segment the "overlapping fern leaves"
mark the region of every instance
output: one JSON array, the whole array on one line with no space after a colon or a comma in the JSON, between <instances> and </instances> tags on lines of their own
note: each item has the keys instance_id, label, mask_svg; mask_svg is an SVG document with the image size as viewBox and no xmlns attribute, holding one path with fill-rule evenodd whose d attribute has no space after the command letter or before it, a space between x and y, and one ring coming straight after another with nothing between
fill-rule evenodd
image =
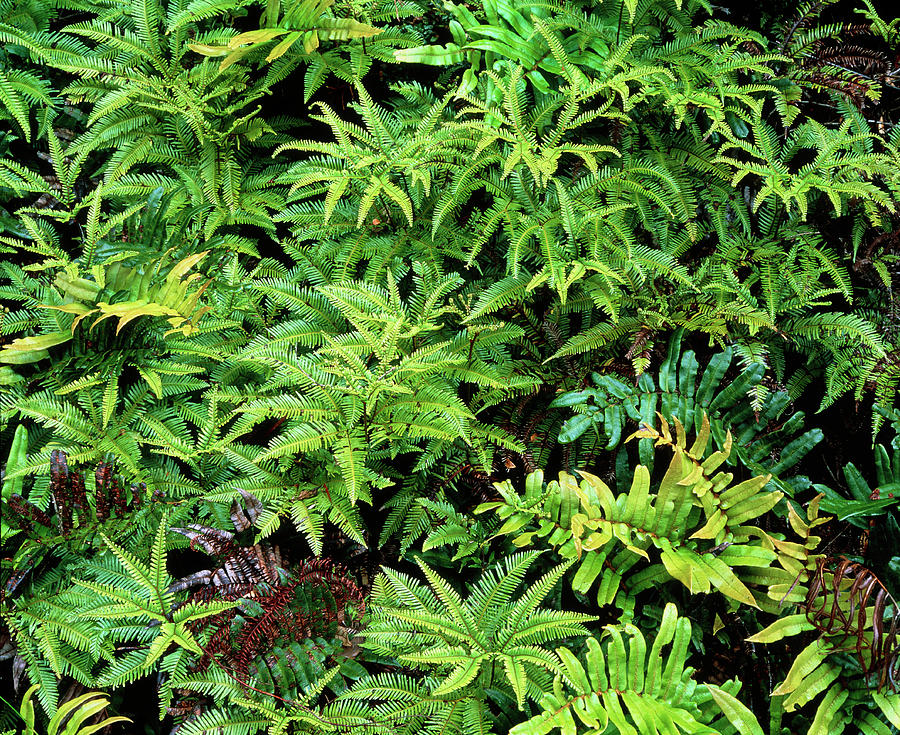
<instances>
[{"instance_id":1,"label":"overlapping fern leaves","mask_svg":"<svg viewBox=\"0 0 900 735\"><path fill-rule=\"evenodd\" d=\"M812 387L826 405L849 391L891 405L897 384L893 298L899 137L846 100L829 103L829 117L811 114L808 93L830 89L873 101L878 86L822 71L823 43L845 27L806 28L815 9L802 7L799 26L775 41L717 19L712 5L692 0L433 3L211 0L143 0L126 4L0 0L0 116L12 129L0 138L0 248L7 252L0 292L14 307L0 316L0 431L15 438L3 487L3 509L21 514L18 532L4 521L3 560L14 574L1 608L25 671L51 714L60 677L113 688L154 674L183 734L276 732L395 733L760 732L742 682L695 678L686 657L734 644L766 616L781 617L750 645L807 631L799 613L811 579L834 590L834 621L866 608L847 569L875 589L860 566L828 567L817 559L818 500L797 512L812 484L805 476L783 477L822 437L790 403ZM894 669L849 662L834 642L805 649L786 675L768 720L835 735L849 724L879 735L900 722L894 693L864 699L874 674ZM379 555L399 554L374 584L363 636L317 641L296 615L289 573L266 540L288 515L314 556L365 556L357 582L368 587ZM165 555L187 542L213 550L222 567L171 580ZM103 472L57 492L45 469L59 466L60 453ZM333 92L308 120L272 115L273 107L301 97ZM646 593L652 588L693 616L700 593L712 604L694 626ZM848 625L858 650L873 650L879 631ZM583 460L593 465L545 486L537 469L578 471ZM636 428L637 452L605 456ZM227 528L230 508L240 534L260 534L241 548ZM416 82L390 83L398 61ZM659 445L673 453L663 468L652 461ZM179 596L197 581L210 582L186 601ZM594 613L622 616L601 630ZM323 606L332 623L351 613ZM406 556L423 535L422 557ZM267 651L260 629L278 642ZM303 568L332 568L325 558Z\"/></svg>"},{"instance_id":2,"label":"overlapping fern leaves","mask_svg":"<svg viewBox=\"0 0 900 735\"><path fill-rule=\"evenodd\" d=\"M644 427L635 436L655 439L657 445L671 446L674 455L658 488L651 491L650 474L645 466L636 467L629 491L616 496L600 479L586 474L581 483L567 473L543 489L541 472L528 478L525 497L517 496L508 485L498 487L504 500L482 505L479 510L495 509L505 521L498 534L519 533L513 543L523 546L544 538L561 547L560 554L582 560L572 583L575 589L585 594L598 583L597 604L603 606L614 602L625 610L640 590L661 584L667 577L680 581L692 593L707 593L712 588L740 603L774 609L772 601L752 592L740 578L743 567L755 583L769 586L791 584L792 578L789 572L772 567L777 557L770 544L751 541L753 531L740 525L770 511L781 499L781 493L763 490L769 477L762 475L731 486L732 474L716 471L730 453L730 435L723 450L707 454L710 423L706 420L690 448L682 425L675 419L676 438L664 420L660 432ZM659 562L648 554L652 546L659 552ZM622 583L631 586L625 594L619 594ZM649 566L636 569L642 558ZM709 550L723 545L723 549L710 554ZM527 525L538 530L520 531Z\"/></svg>"},{"instance_id":3,"label":"overlapping fern leaves","mask_svg":"<svg viewBox=\"0 0 900 735\"><path fill-rule=\"evenodd\" d=\"M424 468L457 445L467 447L482 466L491 467L492 445L519 447L515 439L479 421L459 393L464 384L495 390L516 382L496 361L492 351L478 344L478 335L451 328L447 322L459 321L460 309L447 301L463 285L459 276L440 276L418 264L406 275L411 281L409 298L403 298L397 277L388 270L386 288L355 282L328 283L315 290L298 289L289 281L270 279L258 283L261 291L292 310L292 318L247 347L237 360L251 360L271 367L269 378L242 408L242 413L257 420L274 417L287 420L260 458L277 458L327 448L333 452L343 481L331 489L355 503L358 497L371 502L370 486L385 484L374 461L409 454L418 457L417 468Z\"/></svg>"}]
</instances>

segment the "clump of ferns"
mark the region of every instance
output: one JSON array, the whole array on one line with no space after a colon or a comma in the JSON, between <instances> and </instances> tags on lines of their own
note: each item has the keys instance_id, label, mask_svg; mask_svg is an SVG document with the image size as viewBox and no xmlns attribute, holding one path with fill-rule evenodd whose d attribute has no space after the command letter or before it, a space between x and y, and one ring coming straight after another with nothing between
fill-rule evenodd
<instances>
[{"instance_id":1,"label":"clump of ferns","mask_svg":"<svg viewBox=\"0 0 900 735\"><path fill-rule=\"evenodd\" d=\"M186 604L216 600L237 602L236 606L224 612L193 622L193 632L206 641L202 655L190 666L191 674L202 674L214 666L246 691L287 700L297 696L298 672L311 670L314 675L324 673L327 663L354 647L353 639L359 629L365 608L363 591L329 559L307 559L291 565L285 563L277 546L260 543L249 546L237 545L234 533L191 523L187 528L171 528L189 539L191 548L202 550L216 560L216 566L179 579L171 587L171 591L191 590ZM236 501L231 506L231 519L238 533L248 530L264 510L256 496L240 490L245 507ZM197 708L189 696L168 709L173 714L196 712Z\"/></svg>"}]
</instances>

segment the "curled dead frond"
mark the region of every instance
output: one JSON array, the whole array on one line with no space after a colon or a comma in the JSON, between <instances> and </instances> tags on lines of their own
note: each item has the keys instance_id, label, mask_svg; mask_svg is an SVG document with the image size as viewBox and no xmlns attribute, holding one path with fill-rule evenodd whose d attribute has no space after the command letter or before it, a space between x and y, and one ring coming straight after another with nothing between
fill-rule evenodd
<instances>
[{"instance_id":1,"label":"curled dead frond","mask_svg":"<svg viewBox=\"0 0 900 735\"><path fill-rule=\"evenodd\" d=\"M809 622L823 635L842 637L838 645L854 651L865 674L876 676L879 691L887 684L895 693L900 687L900 648L898 644L898 630L900 619L896 601L872 571L865 567L844 557L823 557L819 561L810 581L806 599L806 615Z\"/></svg>"}]
</instances>

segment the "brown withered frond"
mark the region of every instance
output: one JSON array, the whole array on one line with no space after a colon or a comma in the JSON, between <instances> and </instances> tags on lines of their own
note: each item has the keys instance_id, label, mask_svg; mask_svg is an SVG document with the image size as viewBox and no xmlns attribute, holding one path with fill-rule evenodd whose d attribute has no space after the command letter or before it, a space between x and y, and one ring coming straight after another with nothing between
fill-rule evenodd
<instances>
[{"instance_id":1,"label":"brown withered frond","mask_svg":"<svg viewBox=\"0 0 900 735\"><path fill-rule=\"evenodd\" d=\"M222 613L194 622L194 632L211 631L203 655L193 668L203 670L213 663L223 668L243 684L248 684L251 664L259 657L268 655L277 646L320 636L343 639L348 645L362 616L364 605L363 591L329 559L310 559L288 566L282 559L279 549L264 542L247 547L236 545L233 533L191 523L187 528L171 528L190 539L192 548L199 548L215 558L217 567L183 577L172 584L169 591L193 590L188 602L208 602L214 600L238 601L240 605ZM264 510L261 502L249 493L241 491L243 506L235 500L231 509L231 519L238 532L248 529Z\"/></svg>"},{"instance_id":2,"label":"brown withered frond","mask_svg":"<svg viewBox=\"0 0 900 735\"><path fill-rule=\"evenodd\" d=\"M876 676L879 691L886 685L896 692L900 686L900 650L898 646L898 631L900 619L896 601L871 570L844 557L823 557L819 561L810 581L806 599L806 617L822 635L839 636L843 639L837 645L854 651L864 674Z\"/></svg>"},{"instance_id":3,"label":"brown withered frond","mask_svg":"<svg viewBox=\"0 0 900 735\"><path fill-rule=\"evenodd\" d=\"M885 72L889 66L889 60L886 54L878 50L853 45L845 43L837 44L821 44L816 46L813 53L809 58L809 64L829 64L871 75Z\"/></svg>"},{"instance_id":4,"label":"brown withered frond","mask_svg":"<svg viewBox=\"0 0 900 735\"><path fill-rule=\"evenodd\" d=\"M238 500L233 501L230 512L230 516L237 532L241 532L249 529L262 513L264 509L260 500L253 495L241 489L238 490L246 506L246 508L236 501Z\"/></svg>"},{"instance_id":5,"label":"brown withered frond","mask_svg":"<svg viewBox=\"0 0 900 735\"><path fill-rule=\"evenodd\" d=\"M188 537L192 549L200 549L218 561L218 566L212 570L202 570L177 580L170 589L173 593L201 585L206 587L207 600L219 596L228 599L235 599L254 590L259 583L278 584L283 564L279 548L275 546L257 544L250 547L239 547L234 542L234 533L197 524L190 524L184 528L174 527L170 530ZM263 510L261 502L250 493L240 490L244 506L234 500L230 515L235 528L239 532L250 528Z\"/></svg>"},{"instance_id":6,"label":"brown withered frond","mask_svg":"<svg viewBox=\"0 0 900 735\"><path fill-rule=\"evenodd\" d=\"M23 530L29 535L45 536L34 524L53 530L58 530L61 535L68 536L77 528L92 527L107 520L114 514L116 518L124 518L128 513L141 508L146 487L143 483L131 486L129 498L121 479L116 473L114 461L104 461L97 466L95 472L94 507L89 504L83 473L69 467L66 453L60 450L52 450L51 455L49 491L53 515L49 514L30 501L17 494L12 495L9 500L10 522Z\"/></svg>"},{"instance_id":7,"label":"brown withered frond","mask_svg":"<svg viewBox=\"0 0 900 735\"><path fill-rule=\"evenodd\" d=\"M240 682L248 683L250 665L258 656L265 655L277 646L320 636L339 637L352 621L348 619L348 609L352 618L361 618L364 601L362 591L328 559L312 559L292 568L278 584L261 583L250 593L218 588L217 599L241 600L240 606L198 622L196 629L214 629L197 668L201 671L214 661L232 672ZM199 590L192 599L210 599L206 590Z\"/></svg>"},{"instance_id":8,"label":"brown withered frond","mask_svg":"<svg viewBox=\"0 0 900 735\"><path fill-rule=\"evenodd\" d=\"M630 359L638 356L647 354L647 345L651 340L656 331L647 327L643 327L633 335L631 346L625 354L625 358Z\"/></svg>"},{"instance_id":9,"label":"brown withered frond","mask_svg":"<svg viewBox=\"0 0 900 735\"><path fill-rule=\"evenodd\" d=\"M870 23L828 22L822 14L838 0L825 0L800 4L793 18L782 30L779 52L792 58L794 65L789 75L801 86L828 92L836 92L845 96L859 108L878 100L884 86L892 86L892 79L897 73L897 60L879 35L874 32Z\"/></svg>"}]
</instances>

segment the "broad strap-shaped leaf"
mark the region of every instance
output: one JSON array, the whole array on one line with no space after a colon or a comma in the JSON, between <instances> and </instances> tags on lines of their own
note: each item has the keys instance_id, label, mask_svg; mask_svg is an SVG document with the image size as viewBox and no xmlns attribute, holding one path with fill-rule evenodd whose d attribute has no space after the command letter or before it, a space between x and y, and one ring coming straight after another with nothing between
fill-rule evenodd
<instances>
[{"instance_id":1,"label":"broad strap-shaped leaf","mask_svg":"<svg viewBox=\"0 0 900 735\"><path fill-rule=\"evenodd\" d=\"M557 481L543 485L528 480L525 497L514 493L508 483L498 486L504 501L492 506L504 522L496 534L513 536L515 545L535 545L538 539L558 549L562 557L574 560L578 566L571 585L583 594L596 585L598 605L613 603L624 584L632 594L671 578L678 581L693 594L717 591L745 605L773 610L773 588L792 582L791 562L806 558L808 550L764 535L747 523L772 509L783 495L766 489L768 476L760 476L731 486L732 474L717 470L728 456L731 440L725 441L723 449L704 457L710 435L709 422L703 418L700 432L689 448L686 429L674 418L674 436L669 424L660 415L660 431L645 425L633 437L653 440L657 446L667 447L673 454L663 477L654 488L647 466L635 466L628 492L616 493L598 477L580 471L581 480L562 472ZM753 589L761 585L769 588L768 597ZM777 559L783 568L773 566Z\"/></svg>"},{"instance_id":2,"label":"broad strap-shaped leaf","mask_svg":"<svg viewBox=\"0 0 900 735\"><path fill-rule=\"evenodd\" d=\"M511 735L543 735L557 729L564 735L580 732L579 723L594 732L603 733L611 723L622 733L641 735L652 733L692 733L696 735L719 732L713 725L717 716L722 717L740 732L750 735L762 735L762 730L751 711L733 695L737 690L736 681L728 682L727 688L698 684L684 665L692 629L687 619L678 617L675 607L670 602L665 608L659 630L648 657L646 640L640 630L633 626L606 626L607 638L603 644L595 638L587 639L587 653L580 658L564 647L557 650L562 666L551 692L546 692L540 703L543 712L511 729Z\"/></svg>"}]
</instances>

